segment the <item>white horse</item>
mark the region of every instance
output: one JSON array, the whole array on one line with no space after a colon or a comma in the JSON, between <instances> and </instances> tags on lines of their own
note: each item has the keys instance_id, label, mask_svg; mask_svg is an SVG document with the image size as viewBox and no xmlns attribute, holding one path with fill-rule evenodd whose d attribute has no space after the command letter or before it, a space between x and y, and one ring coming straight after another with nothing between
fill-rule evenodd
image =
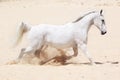
<instances>
[{"instance_id":1,"label":"white horse","mask_svg":"<svg viewBox=\"0 0 120 80\"><path fill-rule=\"evenodd\" d=\"M22 22L18 28L17 39L16 37L16 42L18 42L23 35L24 32L29 32L28 34L28 38L30 41L30 45L26 48L21 49L21 52L18 58L18 60L20 60L24 54L34 53L38 50L40 50L44 47L42 46L48 45L54 47L58 49L68 48L72 47L74 52L74 55L71 55L74 57L78 55L78 48L82 48L81 49L86 56L89 60L91 63L95 63L94 62L91 57L87 50L87 44L88 32L91 26L91 25L95 25L101 32L102 36L103 35L107 32L105 24L105 22L103 14L103 10L99 11L92 11L86 14L74 21L70 23L66 23L68 24L58 26L54 25L41 24L36 26L31 26L23 22Z\"/></svg>"}]
</instances>

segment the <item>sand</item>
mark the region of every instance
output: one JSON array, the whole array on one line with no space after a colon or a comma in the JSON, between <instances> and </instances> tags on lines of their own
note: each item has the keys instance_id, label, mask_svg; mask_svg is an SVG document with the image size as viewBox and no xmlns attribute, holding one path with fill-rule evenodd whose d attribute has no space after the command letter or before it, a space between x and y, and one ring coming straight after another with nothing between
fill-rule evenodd
<instances>
[{"instance_id":1,"label":"sand","mask_svg":"<svg viewBox=\"0 0 120 80\"><path fill-rule=\"evenodd\" d=\"M91 1L85 0L1 0L0 5L0 80L120 80L120 36L120 21L119 17L120 13L120 0L89 0ZM21 43L17 46L12 48L12 44L15 36L16 30L16 28L21 21L24 21L30 24L35 25L44 23L45 24L56 24L54 25L64 24L68 22L74 21L76 19L86 11L93 10L101 10L99 9L103 9L106 22L107 29L108 31L106 35L103 35L105 36L100 35L100 32L94 25L89 32L88 45L88 49L92 56L94 60L94 61L102 63L102 64L91 65L87 64L85 64L89 62L88 60L80 50L79 53L81 57L82 58L78 58L72 62L76 62L79 61L79 63L75 63L64 65L57 65L59 66L47 64L49 65L43 65L27 64L29 63L22 64L6 65L6 63L12 60L16 59L20 52L20 49L27 46L28 45L26 37L27 35L26 33L23 38ZM51 48L47 51L52 54L52 52ZM73 52L69 51L67 52L71 53ZM33 63L35 63L36 59L35 62L33 59Z\"/></svg>"}]
</instances>

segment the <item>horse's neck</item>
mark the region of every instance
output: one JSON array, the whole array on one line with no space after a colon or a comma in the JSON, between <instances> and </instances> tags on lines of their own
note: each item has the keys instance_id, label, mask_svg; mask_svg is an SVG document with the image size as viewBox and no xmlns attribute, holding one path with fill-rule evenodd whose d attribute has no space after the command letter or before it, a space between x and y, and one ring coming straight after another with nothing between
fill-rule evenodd
<instances>
[{"instance_id":1,"label":"horse's neck","mask_svg":"<svg viewBox=\"0 0 120 80\"><path fill-rule=\"evenodd\" d=\"M78 30L84 30L87 34L90 28L92 24L93 26L93 20L96 15L95 13L91 14L86 16L78 22L76 23L75 24L77 28L78 26Z\"/></svg>"}]
</instances>

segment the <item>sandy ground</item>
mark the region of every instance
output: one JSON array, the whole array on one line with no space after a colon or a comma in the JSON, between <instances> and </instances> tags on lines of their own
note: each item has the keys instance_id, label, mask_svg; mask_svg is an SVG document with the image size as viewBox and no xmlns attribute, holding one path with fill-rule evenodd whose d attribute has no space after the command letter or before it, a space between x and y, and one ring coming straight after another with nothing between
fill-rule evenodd
<instances>
[{"instance_id":1,"label":"sandy ground","mask_svg":"<svg viewBox=\"0 0 120 80\"><path fill-rule=\"evenodd\" d=\"M19 1L13 0L1 0L0 5L0 80L120 80L120 49L120 18L119 20L120 12L120 0L67 0L17 0ZM22 21L28 22L29 23L33 25L45 23L46 24L57 24L55 25L64 24L73 21L86 11L91 10L95 10L103 9L106 22L106 27L107 25L108 32L106 35L102 36L100 35L100 31L95 27L93 26L89 32L88 45L89 52L90 52L94 60L94 61L104 63L102 64L91 65L85 64L89 62L88 61L81 51L79 51L81 58L78 58L75 60L80 62L78 65L78 63L63 65L58 66L52 65L42 65L24 64L4 65L8 62L17 58L18 54L19 56L20 49L27 46L26 34L23 38L22 42L16 47L12 47L17 25ZM48 52L51 53L59 53L54 50L49 48ZM70 50L69 53L73 53ZM34 60L33 63L35 62Z\"/></svg>"}]
</instances>

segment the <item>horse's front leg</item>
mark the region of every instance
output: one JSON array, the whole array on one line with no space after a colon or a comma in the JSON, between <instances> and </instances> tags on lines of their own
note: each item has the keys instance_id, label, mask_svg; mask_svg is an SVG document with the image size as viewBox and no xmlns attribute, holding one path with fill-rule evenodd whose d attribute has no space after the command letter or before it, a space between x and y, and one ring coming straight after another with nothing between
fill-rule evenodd
<instances>
[{"instance_id":1,"label":"horse's front leg","mask_svg":"<svg viewBox=\"0 0 120 80\"><path fill-rule=\"evenodd\" d=\"M90 54L88 52L87 47L88 46L84 43L80 44L79 46L85 55L89 60L91 63L91 64L95 64Z\"/></svg>"}]
</instances>

